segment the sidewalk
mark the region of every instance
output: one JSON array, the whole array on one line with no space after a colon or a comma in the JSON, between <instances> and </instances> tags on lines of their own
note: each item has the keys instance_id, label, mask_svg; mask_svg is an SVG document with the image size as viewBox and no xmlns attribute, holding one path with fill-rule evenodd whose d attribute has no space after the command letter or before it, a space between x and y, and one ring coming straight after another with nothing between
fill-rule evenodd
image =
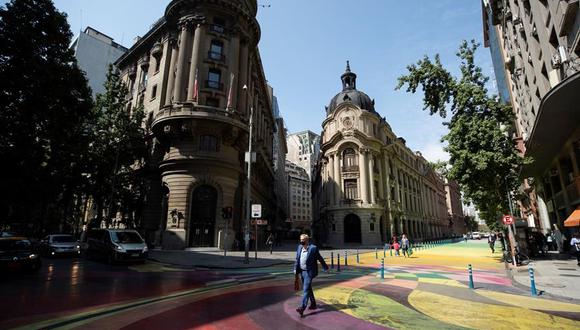
<instances>
[{"instance_id":1,"label":"sidewalk","mask_svg":"<svg viewBox=\"0 0 580 330\"><path fill-rule=\"evenodd\" d=\"M541 260L537 260L530 263L534 270L536 289L544 294L552 295L571 300L580 301L580 269L575 258L571 258L563 260L561 259ZM527 265L515 268L511 268L507 270L513 280L514 285L523 286L529 290L530 286L530 278Z\"/></svg>"},{"instance_id":2,"label":"sidewalk","mask_svg":"<svg viewBox=\"0 0 580 330\"><path fill-rule=\"evenodd\" d=\"M224 257L224 251L216 248L206 248L186 250L149 250L149 259L159 262L185 268L231 269L268 267L278 265L289 265L289 271L294 262L296 255L295 245L291 246L285 246L276 249L271 255L269 251L258 251L256 260L255 258L255 251L250 251L248 264L244 264L244 251L228 251L226 257ZM332 251L335 259L339 253L343 261L344 255L344 251L348 251L349 260L356 256L356 249L337 249L333 250L321 250L320 253L330 266L330 259ZM360 254L370 252L375 250L368 248L362 248L358 250Z\"/></svg>"}]
</instances>

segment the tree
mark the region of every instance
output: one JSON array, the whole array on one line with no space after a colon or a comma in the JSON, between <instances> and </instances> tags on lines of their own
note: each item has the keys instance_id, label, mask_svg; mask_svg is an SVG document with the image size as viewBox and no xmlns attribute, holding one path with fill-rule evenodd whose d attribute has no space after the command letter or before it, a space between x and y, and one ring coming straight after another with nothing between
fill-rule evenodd
<instances>
[{"instance_id":1,"label":"tree","mask_svg":"<svg viewBox=\"0 0 580 330\"><path fill-rule=\"evenodd\" d=\"M3 187L0 197L0 218L6 221L35 223L39 231L50 223L59 222L68 216L75 203L75 194L82 182L81 160L86 150L88 139L84 128L89 116L92 103L91 94L82 71L77 67L73 51L69 47L72 35L64 13L58 12L50 0L12 0L0 9L0 157L4 165L0 177Z\"/></svg>"},{"instance_id":2,"label":"tree","mask_svg":"<svg viewBox=\"0 0 580 330\"><path fill-rule=\"evenodd\" d=\"M107 223L110 224L111 218L115 216L116 211L120 211L124 214L131 215L138 210L145 191L145 185L139 171L143 166L143 162L147 153L147 147L145 143L146 135L143 127L144 111L141 105L133 109L128 106L127 99L128 90L122 81L118 70L111 65L108 70L104 93L97 96L96 104L92 111L93 123L88 130L92 135L89 151L90 153L87 172L89 173L89 191L93 198L97 209L97 222L101 222L102 210L107 209Z\"/></svg>"},{"instance_id":3,"label":"tree","mask_svg":"<svg viewBox=\"0 0 580 330\"><path fill-rule=\"evenodd\" d=\"M517 184L518 170L526 160L518 154L513 141L507 133L513 131L513 118L511 107L501 102L497 96L489 94L485 86L488 79L474 62L474 55L479 45L473 40L469 43L463 40L457 54L461 61L460 68L461 75L458 79L441 65L439 54L433 61L427 56L406 68L409 74L399 77L396 89L407 86L406 92L415 93L420 86L424 94L424 110L429 110L431 115L438 114L445 119L450 112L452 118L445 124L450 130L441 140L449 142L446 148L450 155L450 163L449 177L459 183L467 199L473 201L481 212L482 217L490 228L495 227L499 214L508 211L508 191L513 191Z\"/></svg>"}]
</instances>

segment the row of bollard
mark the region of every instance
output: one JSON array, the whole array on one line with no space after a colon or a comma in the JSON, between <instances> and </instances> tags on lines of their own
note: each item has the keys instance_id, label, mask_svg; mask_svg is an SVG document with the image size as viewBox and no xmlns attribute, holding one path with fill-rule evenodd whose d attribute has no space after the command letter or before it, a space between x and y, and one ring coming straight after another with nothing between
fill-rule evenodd
<instances>
[{"instance_id":1,"label":"row of bollard","mask_svg":"<svg viewBox=\"0 0 580 330\"><path fill-rule=\"evenodd\" d=\"M530 278L530 292L531 296L535 296L534 297L538 295L535 283L535 279L534 270L530 265L528 270ZM472 266L470 263L468 266L468 284L470 289L474 289L473 271Z\"/></svg>"}]
</instances>

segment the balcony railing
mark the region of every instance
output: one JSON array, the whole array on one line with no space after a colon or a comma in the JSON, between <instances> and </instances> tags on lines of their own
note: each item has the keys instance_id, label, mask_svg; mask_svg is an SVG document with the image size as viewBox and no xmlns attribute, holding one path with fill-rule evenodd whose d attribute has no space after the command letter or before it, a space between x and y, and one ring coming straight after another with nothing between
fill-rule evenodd
<instances>
[{"instance_id":1,"label":"balcony railing","mask_svg":"<svg viewBox=\"0 0 580 330\"><path fill-rule=\"evenodd\" d=\"M224 86L223 83L217 81L207 80L205 82L205 87L208 88L216 90L223 91Z\"/></svg>"},{"instance_id":2,"label":"balcony railing","mask_svg":"<svg viewBox=\"0 0 580 330\"><path fill-rule=\"evenodd\" d=\"M225 62L225 56L223 53L210 51L208 53L208 59L215 61L224 62Z\"/></svg>"},{"instance_id":3,"label":"balcony railing","mask_svg":"<svg viewBox=\"0 0 580 330\"><path fill-rule=\"evenodd\" d=\"M215 33L222 34L226 31L225 30L224 26L216 24L211 24L209 27L209 29L210 31Z\"/></svg>"},{"instance_id":4,"label":"balcony railing","mask_svg":"<svg viewBox=\"0 0 580 330\"><path fill-rule=\"evenodd\" d=\"M348 166L342 166L342 172L359 172L359 166L357 165L352 165Z\"/></svg>"}]
</instances>

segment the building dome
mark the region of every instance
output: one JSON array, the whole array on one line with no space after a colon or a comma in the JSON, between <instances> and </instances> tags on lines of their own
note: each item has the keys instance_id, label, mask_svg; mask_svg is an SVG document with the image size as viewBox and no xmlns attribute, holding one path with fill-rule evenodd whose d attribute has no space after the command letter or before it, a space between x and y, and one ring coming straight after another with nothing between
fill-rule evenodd
<instances>
[{"instance_id":1,"label":"building dome","mask_svg":"<svg viewBox=\"0 0 580 330\"><path fill-rule=\"evenodd\" d=\"M349 63L347 60L347 65L345 73L341 77L343 86L343 90L332 98L328 107L327 108L327 115L331 113L340 105L347 102L353 104L363 110L375 112L374 101L365 93L356 89L356 73L351 72Z\"/></svg>"}]
</instances>

